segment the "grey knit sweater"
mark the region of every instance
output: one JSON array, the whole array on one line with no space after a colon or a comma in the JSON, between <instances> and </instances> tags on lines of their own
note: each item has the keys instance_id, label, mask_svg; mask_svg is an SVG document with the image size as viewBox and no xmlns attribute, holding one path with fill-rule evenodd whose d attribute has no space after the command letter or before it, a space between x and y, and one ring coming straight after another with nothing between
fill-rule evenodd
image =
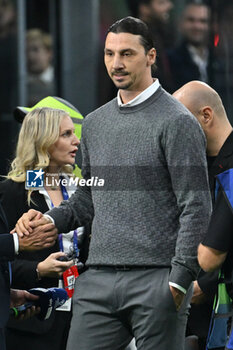
<instances>
[{"instance_id":1,"label":"grey knit sweater","mask_svg":"<svg viewBox=\"0 0 233 350\"><path fill-rule=\"evenodd\" d=\"M205 137L197 121L183 106L160 87L150 98L138 105L131 107L119 107L115 99L88 115L84 122L82 134L83 173L85 179L93 176L105 179L104 187L97 188L79 187L69 201L63 202L59 208L53 209L47 213L53 217L60 232L68 232L72 228L85 225L94 215L88 265L127 265L172 266L170 277L170 281L187 288L198 272L198 266L196 256L197 246L207 229L211 210L211 201L208 188L205 153Z\"/></svg>"}]
</instances>

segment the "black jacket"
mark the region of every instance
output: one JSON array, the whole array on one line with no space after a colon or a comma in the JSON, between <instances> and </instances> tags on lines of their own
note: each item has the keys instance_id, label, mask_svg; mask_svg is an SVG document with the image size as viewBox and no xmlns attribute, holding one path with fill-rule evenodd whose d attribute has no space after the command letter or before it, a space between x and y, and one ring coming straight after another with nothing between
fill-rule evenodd
<instances>
[{"instance_id":1,"label":"black jacket","mask_svg":"<svg viewBox=\"0 0 233 350\"><path fill-rule=\"evenodd\" d=\"M5 325L9 316L10 292L10 278L8 261L14 259L15 251L13 237L9 232L7 223L6 218L0 204L0 328L3 328ZM0 346L1 349L1 343Z\"/></svg>"},{"instance_id":2,"label":"black jacket","mask_svg":"<svg viewBox=\"0 0 233 350\"><path fill-rule=\"evenodd\" d=\"M39 281L36 270L37 264L45 259L52 253L59 251L59 246L58 242L52 247L37 251L29 252L20 252L12 264L12 287L19 289L27 289L39 287L46 288L54 287L58 285L58 279L45 277L40 280ZM11 180L6 180L1 182L0 183L0 199L7 218L10 231L14 228L17 221L22 215L30 209L38 210L43 213L49 210L43 195L36 191L32 192L31 198L33 202L28 207L27 198L27 193L24 183L18 183ZM29 320L21 322L11 320L8 324L8 326L27 331L38 333L46 332L53 322L53 316L48 321L40 322L35 317ZM80 255L82 261L85 261L88 250L88 242L86 241L84 245L84 248Z\"/></svg>"},{"instance_id":3,"label":"black jacket","mask_svg":"<svg viewBox=\"0 0 233 350\"><path fill-rule=\"evenodd\" d=\"M167 55L170 69L171 77L172 80L170 84L171 88L169 92L172 93L188 82L194 80L201 80L200 72L198 67L193 60L187 47L187 44L184 40L182 43L173 49L167 51ZM209 79L211 75L211 68L212 64L210 64L212 60L212 56L209 51L209 55L207 67L207 75Z\"/></svg>"}]
</instances>

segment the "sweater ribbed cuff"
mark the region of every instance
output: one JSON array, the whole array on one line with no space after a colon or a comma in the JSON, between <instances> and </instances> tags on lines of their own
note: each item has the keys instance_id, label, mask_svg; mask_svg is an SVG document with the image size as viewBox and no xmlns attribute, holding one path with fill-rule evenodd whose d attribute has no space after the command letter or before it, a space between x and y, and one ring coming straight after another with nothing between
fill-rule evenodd
<instances>
[{"instance_id":1,"label":"sweater ribbed cuff","mask_svg":"<svg viewBox=\"0 0 233 350\"><path fill-rule=\"evenodd\" d=\"M169 281L176 284L180 286L186 290L188 290L188 289L192 282L195 278L191 271L185 267L181 265L172 265L172 267L171 272L169 277Z\"/></svg>"}]
</instances>

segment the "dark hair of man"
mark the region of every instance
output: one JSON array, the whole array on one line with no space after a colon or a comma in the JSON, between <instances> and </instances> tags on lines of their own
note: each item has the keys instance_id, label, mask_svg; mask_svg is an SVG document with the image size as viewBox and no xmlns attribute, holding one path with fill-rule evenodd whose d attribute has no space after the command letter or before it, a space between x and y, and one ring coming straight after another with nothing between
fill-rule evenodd
<instances>
[{"instance_id":1,"label":"dark hair of man","mask_svg":"<svg viewBox=\"0 0 233 350\"><path fill-rule=\"evenodd\" d=\"M108 28L107 34L110 32L117 33L115 34L122 33L129 33L135 35L139 35L140 37L140 41L145 50L145 54L146 53L151 49L154 47L154 43L147 25L142 21L140 19L129 16L117 21Z\"/></svg>"}]
</instances>

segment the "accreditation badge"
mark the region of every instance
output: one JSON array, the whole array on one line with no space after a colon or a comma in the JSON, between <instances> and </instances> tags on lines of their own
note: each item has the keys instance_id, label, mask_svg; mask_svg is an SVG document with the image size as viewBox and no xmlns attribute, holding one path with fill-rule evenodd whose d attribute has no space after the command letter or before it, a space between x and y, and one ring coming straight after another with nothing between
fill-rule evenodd
<instances>
[{"instance_id":1,"label":"accreditation badge","mask_svg":"<svg viewBox=\"0 0 233 350\"><path fill-rule=\"evenodd\" d=\"M63 279L64 287L68 294L69 298L70 298L73 296L74 290L75 281L76 279L79 275L78 270L76 265L73 265L73 266L66 270L63 274Z\"/></svg>"},{"instance_id":2,"label":"accreditation badge","mask_svg":"<svg viewBox=\"0 0 233 350\"><path fill-rule=\"evenodd\" d=\"M63 274L62 280L59 280L59 284L58 286L59 288L63 288L66 290L69 297L69 298L63 305L56 309L58 311L71 311L71 299L73 295L74 291L74 287L76 278L79 276L78 270L76 265L73 265L72 267L66 270Z\"/></svg>"}]
</instances>

